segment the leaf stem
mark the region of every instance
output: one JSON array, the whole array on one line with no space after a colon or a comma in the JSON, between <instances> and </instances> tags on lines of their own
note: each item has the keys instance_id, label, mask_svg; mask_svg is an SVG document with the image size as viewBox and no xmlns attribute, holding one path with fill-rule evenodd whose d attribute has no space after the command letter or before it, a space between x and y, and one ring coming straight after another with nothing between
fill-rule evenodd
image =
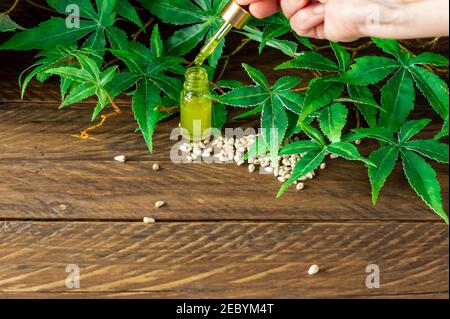
<instances>
[{"instance_id":1,"label":"leaf stem","mask_svg":"<svg viewBox=\"0 0 450 319\"><path fill-rule=\"evenodd\" d=\"M58 13L58 12L52 9L42 5L38 4L37 4L34 2L30 0L25 0L27 3L33 6L49 12L54 13Z\"/></svg>"},{"instance_id":2,"label":"leaf stem","mask_svg":"<svg viewBox=\"0 0 450 319\"><path fill-rule=\"evenodd\" d=\"M225 61L220 73L217 79L220 80L223 76L225 73L226 69L228 66L231 58L242 50L251 40L250 38L246 38L242 40L240 45L232 52L229 54L222 57Z\"/></svg>"},{"instance_id":3,"label":"leaf stem","mask_svg":"<svg viewBox=\"0 0 450 319\"><path fill-rule=\"evenodd\" d=\"M105 90L106 93L109 100L111 104L111 105L117 114L118 113L122 113L122 112L115 102L114 100L108 91Z\"/></svg>"},{"instance_id":4,"label":"leaf stem","mask_svg":"<svg viewBox=\"0 0 450 319\"><path fill-rule=\"evenodd\" d=\"M73 135L71 136L77 138L85 140L89 138L90 137L88 132L92 131L99 128L104 125L104 124L109 118L121 115L133 115L133 113L131 112L114 112L105 115L101 115L101 119L99 123L96 124L81 131L79 135Z\"/></svg>"},{"instance_id":5,"label":"leaf stem","mask_svg":"<svg viewBox=\"0 0 450 319\"><path fill-rule=\"evenodd\" d=\"M223 95L224 94L226 93L217 85L217 84L210 80L209 79L209 83Z\"/></svg>"},{"instance_id":6,"label":"leaf stem","mask_svg":"<svg viewBox=\"0 0 450 319\"><path fill-rule=\"evenodd\" d=\"M156 18L152 17L144 24L144 28L143 29L141 28L135 33L131 37L133 41L136 41L137 39L143 31L144 30L145 30L156 20L154 19Z\"/></svg>"},{"instance_id":7,"label":"leaf stem","mask_svg":"<svg viewBox=\"0 0 450 319\"><path fill-rule=\"evenodd\" d=\"M179 109L180 107L178 106L168 107L160 105L155 107L155 110L158 110L162 112L169 113L169 114Z\"/></svg>"},{"instance_id":8,"label":"leaf stem","mask_svg":"<svg viewBox=\"0 0 450 319\"><path fill-rule=\"evenodd\" d=\"M9 9L4 12L4 15L8 15L15 9L18 4L20 0L15 0L15 1Z\"/></svg>"}]
</instances>

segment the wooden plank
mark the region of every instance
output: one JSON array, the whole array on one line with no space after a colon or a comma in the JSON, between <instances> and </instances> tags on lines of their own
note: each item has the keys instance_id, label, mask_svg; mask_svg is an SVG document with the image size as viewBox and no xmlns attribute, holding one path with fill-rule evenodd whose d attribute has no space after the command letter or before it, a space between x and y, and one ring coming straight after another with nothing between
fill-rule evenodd
<instances>
[{"instance_id":1,"label":"wooden plank","mask_svg":"<svg viewBox=\"0 0 450 319\"><path fill-rule=\"evenodd\" d=\"M430 223L423 224L382 222L374 223L176 223L157 223L149 226L138 223L81 223L3 222L0 227L0 298L15 296L28 297L45 297L59 293L66 294L126 297L217 298L265 298L370 297L423 296L448 297L448 227L442 224ZM81 287L78 291L65 288L67 264L77 264L81 271ZM375 263L381 268L381 289L366 289L366 266ZM320 264L323 272L309 277L307 270L312 263Z\"/></svg>"},{"instance_id":2,"label":"wooden plank","mask_svg":"<svg viewBox=\"0 0 450 319\"><path fill-rule=\"evenodd\" d=\"M133 117L118 117L93 134L94 140L79 141L69 135L89 124L89 111L83 105L59 112L46 105L19 106L8 103L0 113L0 175L2 179L0 186L0 217L12 219L30 218L47 219L126 219L139 220L147 214L166 220L232 220L239 219L260 220L292 219L323 220L337 219L342 220L439 220L408 186L400 167L396 169L382 193L379 205L375 208L371 205L369 184L366 170L362 164L340 160L328 161L328 166L314 181L308 181L306 190L300 193L291 190L282 199L274 200L280 183L270 176L257 174L249 174L245 167L238 168L233 165L210 165L174 164L170 161L169 152L175 141L169 140L170 132L178 123L176 118L160 124L154 138L155 153L150 156L141 135L133 133L135 125ZM436 165L443 188L443 198L448 210L448 165ZM131 160L124 165L113 161L113 156L124 154ZM169 205L157 211L153 206L154 201L164 199ZM156 173L150 168L153 161L161 162L162 170ZM431 136L441 128L436 125L429 127L424 136ZM373 147L373 143L364 143L361 148L365 154ZM236 127L253 124L235 121L231 125Z\"/></svg>"},{"instance_id":3,"label":"wooden plank","mask_svg":"<svg viewBox=\"0 0 450 319\"><path fill-rule=\"evenodd\" d=\"M421 220L440 220L437 216L422 202L408 186L399 166L382 192L377 208L371 205L370 188L366 170L362 165L341 160L329 161L327 169L318 173L316 179L306 182L306 189L300 193L291 188L283 198L275 199L280 183L270 175L250 174L245 167L237 167L233 165L183 164L162 163L160 171L154 172L148 162L130 162L123 164L111 160L106 162L76 161L0 162L0 175L2 179L0 186L0 218L13 219L103 219L140 220L147 215L162 220ZM439 176L443 187L443 199L448 212L448 172L441 168ZM168 204L159 210L154 207L154 202L162 199Z\"/></svg>"},{"instance_id":4,"label":"wooden plank","mask_svg":"<svg viewBox=\"0 0 450 319\"><path fill-rule=\"evenodd\" d=\"M167 159L167 152L174 143L170 138L170 134L173 129L178 127L178 117L163 122L158 125L154 138L154 148L155 152L150 159L148 150L140 134L134 134L136 124L132 116L126 115L110 119L103 127L92 132L92 139L83 141L72 137L73 134L78 134L80 130L91 126L91 108L87 106L77 106L60 111L53 105L41 105L33 104L26 106L13 103L0 106L0 160L22 160L27 159L34 160L38 159L57 160L107 160L121 152L127 152L128 157L143 160L162 160ZM252 120L229 121L226 127L237 128L257 127L258 119ZM428 126L421 138L430 138L442 129L439 121L435 121L432 125ZM427 117L437 119L435 115L427 111L420 111L415 115L419 118ZM128 107L123 107L123 111L129 111Z\"/></svg>"}]
</instances>

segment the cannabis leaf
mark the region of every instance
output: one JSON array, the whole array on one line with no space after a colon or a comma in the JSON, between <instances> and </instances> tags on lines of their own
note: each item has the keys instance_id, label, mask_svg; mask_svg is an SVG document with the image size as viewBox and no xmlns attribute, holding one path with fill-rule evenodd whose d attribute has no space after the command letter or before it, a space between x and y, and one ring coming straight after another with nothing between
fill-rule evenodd
<instances>
[{"instance_id":1,"label":"cannabis leaf","mask_svg":"<svg viewBox=\"0 0 450 319\"><path fill-rule=\"evenodd\" d=\"M415 94L414 83L428 100L437 113L444 119L448 116L449 100L448 85L436 75L420 65L448 65L448 61L445 57L435 54L426 53L415 57L410 53L401 48L398 41L373 38L376 45L388 54L393 56L395 60L386 57L370 56L359 58L349 71L340 78L342 82L353 85L352 90L355 94L355 85L364 86L377 83L383 80L391 74L394 74L382 88L382 109L385 111L380 113L377 125L385 128L392 132L397 132L401 125L406 121L414 107ZM374 115L363 113L371 127L375 127Z\"/></svg>"},{"instance_id":2,"label":"cannabis leaf","mask_svg":"<svg viewBox=\"0 0 450 319\"><path fill-rule=\"evenodd\" d=\"M248 107L257 106L251 111L251 114L262 113L261 118L261 126L263 139L268 149L272 149L272 153L277 153L278 147L285 137L289 124L288 112L300 115L304 97L300 94L290 90L294 88L301 82L301 78L292 76L279 78L274 85L270 86L267 79L262 72L244 63L243 66L249 76L253 81L255 85L239 86L220 96L213 96L214 99L224 104L236 107Z\"/></svg>"},{"instance_id":3,"label":"cannabis leaf","mask_svg":"<svg viewBox=\"0 0 450 319\"><path fill-rule=\"evenodd\" d=\"M418 134L431 121L428 119L409 121L402 125L399 132L397 140L393 139L392 134L387 130L383 128L359 129L354 130L360 138L367 137L379 140L388 144L370 155L370 159L377 167L369 167L369 176L372 187L372 199L374 204L376 204L379 193L391 173L400 153L403 163L404 171L411 186L420 197L424 200L426 204L448 223L448 218L442 206L439 183L436 177L436 173L432 167L421 156L426 157L439 162L448 164L449 160L449 146L433 139L429 140L411 140L411 138Z\"/></svg>"},{"instance_id":4,"label":"cannabis leaf","mask_svg":"<svg viewBox=\"0 0 450 319\"><path fill-rule=\"evenodd\" d=\"M181 89L181 83L180 79L167 75L167 71L173 70L180 66L184 59L177 57L162 54L162 40L159 33L159 28L157 24L153 30L150 40L150 47L148 48L137 42L129 42L128 46L128 50L111 50L111 53L123 62L127 66L126 75L122 80L125 84L116 91L124 90L131 85L135 84L139 87L134 94L132 104L134 114L140 129L148 146L150 152L152 152L152 138L156 125L164 114L156 108L167 103L173 103L167 106L173 106L178 104L179 96ZM161 93L163 93L166 98L162 100Z\"/></svg>"},{"instance_id":5,"label":"cannabis leaf","mask_svg":"<svg viewBox=\"0 0 450 319\"><path fill-rule=\"evenodd\" d=\"M221 17L221 11L228 2L225 0L207 0L201 1L179 0L174 0L169 2L165 0L139 0L143 5L164 22L179 25L190 25L187 27L176 31L168 40L165 47L165 52L170 55L183 55L188 53L200 43L205 37L209 38L220 28L223 21ZM221 56L225 45L225 40L222 40L215 51L208 59L211 66L215 68Z\"/></svg>"},{"instance_id":6,"label":"cannabis leaf","mask_svg":"<svg viewBox=\"0 0 450 319\"><path fill-rule=\"evenodd\" d=\"M439 140L444 137L449 135L449 117L448 115L443 125L441 132L440 132L436 135L434 139L437 140Z\"/></svg>"},{"instance_id":7,"label":"cannabis leaf","mask_svg":"<svg viewBox=\"0 0 450 319\"><path fill-rule=\"evenodd\" d=\"M116 19L116 14L115 10L116 0L96 0L97 10L92 6L91 1L87 0L47 0L48 4L59 13L64 15L71 14L78 15L78 12L72 12L70 8L79 8L79 14L81 18L78 25L67 24L70 17L67 18L53 17L49 20L32 29L15 34L12 38L0 46L0 50L12 49L17 50L44 49L51 49L58 45L68 45L87 37L82 47L93 49L102 49L106 47L106 37L113 48L123 48L127 40L127 36L125 32L114 26ZM131 17L132 12L128 12L127 17Z\"/></svg>"},{"instance_id":8,"label":"cannabis leaf","mask_svg":"<svg viewBox=\"0 0 450 319\"><path fill-rule=\"evenodd\" d=\"M45 80L48 73L42 73L46 70L54 66L67 66L73 63L75 59L74 53L81 52L92 54L97 54L91 51L85 50L77 50L76 46L71 46L57 46L56 48L42 51L35 57L41 58L41 59L23 71L19 77L19 84L21 88L21 97L23 98L27 87L29 83L34 77L38 77L38 80ZM66 85L70 82L66 82L65 81ZM27 76L24 75L29 72Z\"/></svg>"},{"instance_id":9,"label":"cannabis leaf","mask_svg":"<svg viewBox=\"0 0 450 319\"><path fill-rule=\"evenodd\" d=\"M145 33L145 29L136 9L128 0L116 0L115 9L114 9L117 13L120 16L138 25Z\"/></svg>"},{"instance_id":10,"label":"cannabis leaf","mask_svg":"<svg viewBox=\"0 0 450 319\"><path fill-rule=\"evenodd\" d=\"M81 69L71 66L53 67L46 70L43 72L53 75L57 75L68 80L72 83L70 91L64 98L60 107L60 108L80 102L95 94L98 98L100 105L106 105L109 95L105 88L106 85L114 80L116 74L117 66L109 67L105 71L101 72L95 61L85 55L78 53L74 53L81 67Z\"/></svg>"},{"instance_id":11,"label":"cannabis leaf","mask_svg":"<svg viewBox=\"0 0 450 319\"><path fill-rule=\"evenodd\" d=\"M345 86L340 79L349 68L351 58L349 53L341 45L331 42L331 46L335 55L336 62L314 51L301 53L296 55L295 59L283 63L275 68L275 70L292 69L310 69L319 72L326 72L327 74L319 78L314 79L309 83L300 120L304 121L315 112L319 111L324 107L334 102L340 102L338 99L343 93ZM368 122L372 122L377 113L376 108L379 108L370 91L364 90L348 85L347 87L350 97L340 100L343 102L352 102L362 113Z\"/></svg>"},{"instance_id":12,"label":"cannabis leaf","mask_svg":"<svg viewBox=\"0 0 450 319\"><path fill-rule=\"evenodd\" d=\"M263 28L259 48L259 53L261 54L263 49L267 45L269 41L275 41L279 38L288 34L289 34L297 38L298 41L308 48L312 50L312 44L308 38L299 36L291 29L290 25L290 21L279 11L278 13L262 20L258 20L254 19L251 24L254 26L262 26Z\"/></svg>"},{"instance_id":13,"label":"cannabis leaf","mask_svg":"<svg viewBox=\"0 0 450 319\"><path fill-rule=\"evenodd\" d=\"M356 160L361 161L370 167L377 165L362 156L354 145L349 142L341 141L342 128L345 124L348 111L342 104L334 104L323 109L319 117L320 127L324 131L330 142L331 143L327 143L325 137L320 131L309 125L302 123L302 129L311 139L311 141L304 141L294 142L286 146L280 151L280 155L289 155L300 154L301 158L294 168L288 181L283 184L276 197L281 197L290 185L313 170L317 169L328 153L334 154L342 157L348 160Z\"/></svg>"},{"instance_id":14,"label":"cannabis leaf","mask_svg":"<svg viewBox=\"0 0 450 319\"><path fill-rule=\"evenodd\" d=\"M265 40L263 40L264 33L260 30L249 26L245 26L243 31L236 31L239 33L251 39L260 43L264 41L264 46L268 46L276 49L280 51L286 55L290 57L294 57L297 51L297 47L298 47L296 43L288 40L284 40L275 38L268 38Z\"/></svg>"}]
</instances>

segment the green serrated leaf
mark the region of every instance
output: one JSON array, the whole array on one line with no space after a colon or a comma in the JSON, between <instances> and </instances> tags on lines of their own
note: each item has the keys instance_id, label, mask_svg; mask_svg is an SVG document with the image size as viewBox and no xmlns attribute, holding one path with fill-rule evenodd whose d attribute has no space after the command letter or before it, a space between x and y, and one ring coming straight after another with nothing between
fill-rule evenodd
<instances>
[{"instance_id":1,"label":"green serrated leaf","mask_svg":"<svg viewBox=\"0 0 450 319\"><path fill-rule=\"evenodd\" d=\"M163 75L156 75L158 76L149 77L149 81L151 81L162 91L166 94L172 99L174 100L178 100L179 98L180 93L182 89L182 84L180 80L179 79Z\"/></svg>"},{"instance_id":2,"label":"green serrated leaf","mask_svg":"<svg viewBox=\"0 0 450 319\"><path fill-rule=\"evenodd\" d=\"M294 88L300 84L302 80L302 78L295 76L286 76L279 78L273 86L272 89L273 91L278 92L290 90Z\"/></svg>"},{"instance_id":3,"label":"green serrated leaf","mask_svg":"<svg viewBox=\"0 0 450 319\"><path fill-rule=\"evenodd\" d=\"M404 149L400 152L402 153L403 165L405 174L411 186L415 191L433 211L435 211L448 225L449 219L442 205L441 193L441 189L434 170L423 158L411 151Z\"/></svg>"},{"instance_id":4,"label":"green serrated leaf","mask_svg":"<svg viewBox=\"0 0 450 319\"><path fill-rule=\"evenodd\" d=\"M327 105L340 96L345 86L341 83L332 81L326 78L319 78L311 81L304 101L304 105L303 110L301 116L301 120L305 119L310 115L317 111L322 107Z\"/></svg>"},{"instance_id":5,"label":"green serrated leaf","mask_svg":"<svg viewBox=\"0 0 450 319\"><path fill-rule=\"evenodd\" d=\"M200 24L198 24L176 31L167 41L165 51L170 55L180 56L186 54L191 51L194 47L198 45L208 32L208 28Z\"/></svg>"},{"instance_id":6,"label":"green serrated leaf","mask_svg":"<svg viewBox=\"0 0 450 319\"><path fill-rule=\"evenodd\" d=\"M285 139L288 139L294 135L300 133L302 129L301 130L301 126L298 123L299 118L299 114L297 114L289 110L286 110L286 114L288 119L288 126L286 130Z\"/></svg>"},{"instance_id":7,"label":"green serrated leaf","mask_svg":"<svg viewBox=\"0 0 450 319\"><path fill-rule=\"evenodd\" d=\"M323 109L320 116L320 127L323 133L327 136L331 143L335 143L340 141L342 132L347 120L348 111L344 104L336 103L332 105Z\"/></svg>"},{"instance_id":8,"label":"green serrated leaf","mask_svg":"<svg viewBox=\"0 0 450 319\"><path fill-rule=\"evenodd\" d=\"M216 83L219 87L229 89L235 89L243 86L243 83L239 81L235 80L219 80L221 81L217 81Z\"/></svg>"},{"instance_id":9,"label":"green serrated leaf","mask_svg":"<svg viewBox=\"0 0 450 319\"><path fill-rule=\"evenodd\" d=\"M124 50L128 49L128 37L126 33L122 30L114 26L108 26L106 29L106 33L110 44L112 49Z\"/></svg>"},{"instance_id":10,"label":"green serrated leaf","mask_svg":"<svg viewBox=\"0 0 450 319\"><path fill-rule=\"evenodd\" d=\"M379 194L385 183L388 177L394 169L399 153L399 149L394 146L387 146L375 151L371 154L369 158L376 166L369 166L368 173L372 188L372 200L374 206L377 203Z\"/></svg>"},{"instance_id":11,"label":"green serrated leaf","mask_svg":"<svg viewBox=\"0 0 450 319\"><path fill-rule=\"evenodd\" d=\"M264 74L260 71L252 67L247 64L243 63L242 65L243 67L246 71L248 75L253 81L255 84L260 86L266 89L269 89L269 84Z\"/></svg>"},{"instance_id":12,"label":"green serrated leaf","mask_svg":"<svg viewBox=\"0 0 450 319\"><path fill-rule=\"evenodd\" d=\"M368 165L369 166L376 166L372 161L362 156L361 155L358 150L356 146L352 144L344 142L337 142L327 146L327 150L331 153L342 157L348 160L356 160L361 161Z\"/></svg>"},{"instance_id":13,"label":"green serrated leaf","mask_svg":"<svg viewBox=\"0 0 450 319\"><path fill-rule=\"evenodd\" d=\"M246 118L256 114L258 114L262 112L263 105L259 105L253 109L240 114L233 117L234 120Z\"/></svg>"},{"instance_id":14,"label":"green serrated leaf","mask_svg":"<svg viewBox=\"0 0 450 319\"><path fill-rule=\"evenodd\" d=\"M376 45L380 48L385 52L393 56L399 61L403 63L405 63L411 58L412 58L411 54L401 49L401 48L398 41L389 39L372 38Z\"/></svg>"},{"instance_id":15,"label":"green serrated leaf","mask_svg":"<svg viewBox=\"0 0 450 319\"><path fill-rule=\"evenodd\" d=\"M116 3L115 10L119 15L128 20L138 25L145 33L145 29L143 24L140 18L139 17L138 13L134 6L127 0L117 0Z\"/></svg>"},{"instance_id":16,"label":"green serrated leaf","mask_svg":"<svg viewBox=\"0 0 450 319\"><path fill-rule=\"evenodd\" d=\"M386 129L381 127L377 128L368 128L356 129L352 130L356 133L357 133L358 139L369 138L375 139L379 141L393 145L397 145L398 144L396 140L394 138L392 132L390 132Z\"/></svg>"},{"instance_id":17,"label":"green serrated leaf","mask_svg":"<svg viewBox=\"0 0 450 319\"><path fill-rule=\"evenodd\" d=\"M427 99L436 112L444 119L448 116L449 112L449 94L448 85L436 75L420 67L416 66L410 66L409 69L417 86Z\"/></svg>"},{"instance_id":18,"label":"green serrated leaf","mask_svg":"<svg viewBox=\"0 0 450 319\"><path fill-rule=\"evenodd\" d=\"M261 41L258 50L259 48L259 53L261 54L263 49L266 45L269 40L273 40L287 33L291 30L289 26L290 25L288 25L269 24L264 30L263 32Z\"/></svg>"},{"instance_id":19,"label":"green serrated leaf","mask_svg":"<svg viewBox=\"0 0 450 319\"><path fill-rule=\"evenodd\" d=\"M87 71L91 78L96 79L98 83L100 77L100 70L98 66L94 60L90 58L83 54L77 53L74 54L81 66L83 70Z\"/></svg>"},{"instance_id":20,"label":"green serrated leaf","mask_svg":"<svg viewBox=\"0 0 450 319\"><path fill-rule=\"evenodd\" d=\"M367 101L363 103L355 103L355 106L361 113L369 126L370 127L377 127L377 116L378 112L377 109L379 106L376 101L370 89L364 86L348 85L347 87L350 97L355 100L360 102Z\"/></svg>"},{"instance_id":21,"label":"green serrated leaf","mask_svg":"<svg viewBox=\"0 0 450 319\"><path fill-rule=\"evenodd\" d=\"M163 44L159 31L159 26L155 25L151 36L150 43L151 43L150 48L152 56L152 57L157 58L161 57L163 54L164 49Z\"/></svg>"},{"instance_id":22,"label":"green serrated leaf","mask_svg":"<svg viewBox=\"0 0 450 319\"><path fill-rule=\"evenodd\" d=\"M88 34L96 30L96 24L91 21L80 20L80 28L66 28L66 20L62 18L51 18L51 19L32 29L17 33L7 41L0 46L0 50L20 50L43 49L53 48L58 45L63 44L71 44L84 37ZM59 30L59 32L55 32L55 30Z\"/></svg>"},{"instance_id":23,"label":"green serrated leaf","mask_svg":"<svg viewBox=\"0 0 450 319\"><path fill-rule=\"evenodd\" d=\"M230 106L245 107L255 106L264 103L269 98L269 94L266 90L259 86L242 86L244 87L237 88L223 95L213 97L220 102Z\"/></svg>"},{"instance_id":24,"label":"green serrated leaf","mask_svg":"<svg viewBox=\"0 0 450 319\"><path fill-rule=\"evenodd\" d=\"M424 129L431 121L430 119L422 119L420 120L413 120L409 121L402 125L402 126L399 131L398 138L400 143L403 143L407 141Z\"/></svg>"},{"instance_id":25,"label":"green serrated leaf","mask_svg":"<svg viewBox=\"0 0 450 319\"><path fill-rule=\"evenodd\" d=\"M316 169L321 164L325 157L327 153L326 149L325 148L321 149L315 150L309 152L304 156L300 160L295 166L288 181L284 183L277 194L277 198L279 198L283 195L290 185L292 185L295 181L304 176L310 172Z\"/></svg>"},{"instance_id":26,"label":"green serrated leaf","mask_svg":"<svg viewBox=\"0 0 450 319\"><path fill-rule=\"evenodd\" d=\"M448 115L443 125L441 132L440 132L436 135L434 139L437 140L439 140L449 135L449 117Z\"/></svg>"},{"instance_id":27,"label":"green serrated leaf","mask_svg":"<svg viewBox=\"0 0 450 319\"><path fill-rule=\"evenodd\" d=\"M447 144L441 143L435 140L413 140L403 144L402 147L407 149L418 153L422 155L438 162L448 164L449 162L449 147Z\"/></svg>"},{"instance_id":28,"label":"green serrated leaf","mask_svg":"<svg viewBox=\"0 0 450 319\"><path fill-rule=\"evenodd\" d=\"M330 42L331 47L333 50L339 65L340 70L344 72L349 68L351 60L351 56L344 47L334 42Z\"/></svg>"},{"instance_id":29,"label":"green serrated leaf","mask_svg":"<svg viewBox=\"0 0 450 319\"><path fill-rule=\"evenodd\" d=\"M116 66L112 66L108 68L105 71L100 74L98 83L99 87L103 87L110 82L114 80L117 74L117 71L118 67Z\"/></svg>"},{"instance_id":30,"label":"green serrated leaf","mask_svg":"<svg viewBox=\"0 0 450 319\"><path fill-rule=\"evenodd\" d=\"M420 65L425 65L444 66L448 66L449 64L449 59L444 56L439 54L428 52L424 52L411 59L411 63L413 64Z\"/></svg>"},{"instance_id":31,"label":"green serrated leaf","mask_svg":"<svg viewBox=\"0 0 450 319\"><path fill-rule=\"evenodd\" d=\"M261 117L261 126L262 132L261 134L265 143L270 151L272 156L278 156L278 147L282 142L284 138L288 124L287 116L283 106L277 99L271 98L266 101L263 106Z\"/></svg>"},{"instance_id":32,"label":"green serrated leaf","mask_svg":"<svg viewBox=\"0 0 450 319\"><path fill-rule=\"evenodd\" d=\"M155 15L164 22L169 24L182 25L198 23L204 22L208 19L208 15L198 7L190 1L184 0L173 0L169 1L165 0L140 0L141 3Z\"/></svg>"},{"instance_id":33,"label":"green serrated leaf","mask_svg":"<svg viewBox=\"0 0 450 319\"><path fill-rule=\"evenodd\" d=\"M294 57L297 51L297 44L293 42L288 40L272 39L273 40L268 40L266 45L270 47L274 48L280 51L284 54L290 57ZM262 41L262 34L263 32L253 28L247 26L243 29L246 31L239 31L237 32L255 41L260 42Z\"/></svg>"},{"instance_id":34,"label":"green serrated leaf","mask_svg":"<svg viewBox=\"0 0 450 319\"><path fill-rule=\"evenodd\" d=\"M159 111L154 108L161 104L161 100L159 90L153 86L150 82L146 81L142 81L140 85L133 96L132 107L135 117L140 129L143 136L147 144L150 153L152 153L153 147L152 138L156 125L159 120Z\"/></svg>"},{"instance_id":35,"label":"green serrated leaf","mask_svg":"<svg viewBox=\"0 0 450 319\"><path fill-rule=\"evenodd\" d=\"M48 5L61 14L67 15L67 9L69 4L75 4L80 10L80 17L95 20L98 16L97 12L94 9L90 0L47 0Z\"/></svg>"},{"instance_id":36,"label":"green serrated leaf","mask_svg":"<svg viewBox=\"0 0 450 319\"><path fill-rule=\"evenodd\" d=\"M211 11L213 10L212 1L210 0L194 0L194 1L199 7L205 11Z\"/></svg>"},{"instance_id":37,"label":"green serrated leaf","mask_svg":"<svg viewBox=\"0 0 450 319\"><path fill-rule=\"evenodd\" d=\"M91 86L94 81L93 77L85 70L79 69L78 69L74 67L55 67L57 68L53 68L46 70L45 69L45 73L51 74L55 74L68 79L72 81L79 82L91 82Z\"/></svg>"},{"instance_id":38,"label":"green serrated leaf","mask_svg":"<svg viewBox=\"0 0 450 319\"><path fill-rule=\"evenodd\" d=\"M145 67L144 67L142 59L135 53L127 50L111 50L111 53L123 62L124 62L128 69L133 72L137 74L145 74Z\"/></svg>"},{"instance_id":39,"label":"green serrated leaf","mask_svg":"<svg viewBox=\"0 0 450 319\"><path fill-rule=\"evenodd\" d=\"M66 78L60 78L60 89L61 99L64 100L69 89L70 89L72 82Z\"/></svg>"},{"instance_id":40,"label":"green serrated leaf","mask_svg":"<svg viewBox=\"0 0 450 319\"><path fill-rule=\"evenodd\" d=\"M96 87L91 83L82 83L72 88L70 92L63 101L60 107L61 108L80 102L87 99L88 98L93 95L96 94Z\"/></svg>"},{"instance_id":41,"label":"green serrated leaf","mask_svg":"<svg viewBox=\"0 0 450 319\"><path fill-rule=\"evenodd\" d=\"M302 129L305 133L307 135L315 142L323 147L325 147L327 143L326 143L324 135L317 129L312 126L307 124L303 122L300 122L301 127Z\"/></svg>"},{"instance_id":42,"label":"green serrated leaf","mask_svg":"<svg viewBox=\"0 0 450 319\"><path fill-rule=\"evenodd\" d=\"M275 70L290 69L294 68L305 69L310 69L319 71L340 72L340 68L331 60L327 58L316 52L303 52L297 56L294 60L283 63L275 68Z\"/></svg>"},{"instance_id":43,"label":"green serrated leaf","mask_svg":"<svg viewBox=\"0 0 450 319\"><path fill-rule=\"evenodd\" d=\"M300 115L302 111L302 109L304 102L304 97L300 93L289 91L282 91L280 92L275 93L277 94L273 94L274 98L279 99L279 101L285 108L294 113L298 115Z\"/></svg>"},{"instance_id":44,"label":"green serrated leaf","mask_svg":"<svg viewBox=\"0 0 450 319\"><path fill-rule=\"evenodd\" d=\"M307 153L311 151L317 151L323 149L323 147L313 141L309 140L305 140L303 141L293 142L293 143L286 145L288 146L283 147L279 154L280 156L287 155L293 155Z\"/></svg>"},{"instance_id":45,"label":"green serrated leaf","mask_svg":"<svg viewBox=\"0 0 450 319\"><path fill-rule=\"evenodd\" d=\"M393 76L381 90L382 95L381 98L382 107L384 111L380 113L379 127L380 126L384 127L392 132L396 132L407 119L409 115L414 108L415 92L413 81L406 69L401 69Z\"/></svg>"},{"instance_id":46,"label":"green serrated leaf","mask_svg":"<svg viewBox=\"0 0 450 319\"><path fill-rule=\"evenodd\" d=\"M390 74L395 70L401 66L397 61L383 57L375 56L367 56L360 58L356 59L356 63L352 65L351 70L347 72L341 77L338 79L342 82L349 84L359 85L366 86L371 84L375 84L386 78Z\"/></svg>"}]
</instances>

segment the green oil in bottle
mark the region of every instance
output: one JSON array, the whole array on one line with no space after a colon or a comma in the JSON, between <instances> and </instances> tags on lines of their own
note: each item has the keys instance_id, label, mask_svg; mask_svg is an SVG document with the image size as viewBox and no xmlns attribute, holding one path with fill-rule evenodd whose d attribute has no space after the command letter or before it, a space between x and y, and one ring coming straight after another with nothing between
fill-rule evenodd
<instances>
[{"instance_id":1,"label":"green oil in bottle","mask_svg":"<svg viewBox=\"0 0 450 319\"><path fill-rule=\"evenodd\" d=\"M184 138L196 141L208 138L210 134L212 111L212 100L207 96L210 92L209 88L208 75L205 69L197 66L188 69L186 73L184 87L181 95L180 112L180 124L185 133Z\"/></svg>"}]
</instances>

